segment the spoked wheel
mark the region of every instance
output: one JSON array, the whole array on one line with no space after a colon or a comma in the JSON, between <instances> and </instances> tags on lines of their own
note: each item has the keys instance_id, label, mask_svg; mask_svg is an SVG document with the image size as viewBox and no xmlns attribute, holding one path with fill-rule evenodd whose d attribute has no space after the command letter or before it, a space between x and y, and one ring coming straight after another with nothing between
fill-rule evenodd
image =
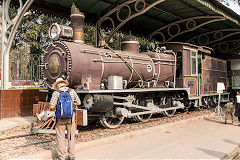
<instances>
[{"instance_id":1,"label":"spoked wheel","mask_svg":"<svg viewBox=\"0 0 240 160\"><path fill-rule=\"evenodd\" d=\"M210 99L208 98L210 97L207 97L203 99L203 108L206 109L210 109L212 107L210 105L212 100Z\"/></svg>"},{"instance_id":2,"label":"spoked wheel","mask_svg":"<svg viewBox=\"0 0 240 160\"><path fill-rule=\"evenodd\" d=\"M173 106L172 103L172 101L170 97L164 97L163 100L163 104L167 106L168 108ZM171 117L175 114L176 110L177 109L172 109L174 110L163 111L163 115L169 117Z\"/></svg>"},{"instance_id":3,"label":"spoked wheel","mask_svg":"<svg viewBox=\"0 0 240 160\"><path fill-rule=\"evenodd\" d=\"M100 123L106 128L113 129L119 127L122 122L123 122L124 118L124 116L119 116L119 115L116 117L105 117L101 119L100 118Z\"/></svg>"},{"instance_id":4,"label":"spoked wheel","mask_svg":"<svg viewBox=\"0 0 240 160\"><path fill-rule=\"evenodd\" d=\"M213 99L213 107L216 107L218 104L218 98L214 96Z\"/></svg>"},{"instance_id":5,"label":"spoked wheel","mask_svg":"<svg viewBox=\"0 0 240 160\"><path fill-rule=\"evenodd\" d=\"M176 110L175 108L174 110L164 111L163 114L168 117L171 117L175 114Z\"/></svg>"},{"instance_id":6,"label":"spoked wheel","mask_svg":"<svg viewBox=\"0 0 240 160\"><path fill-rule=\"evenodd\" d=\"M209 96L207 99L207 108L209 109L213 107L217 106L215 101L217 100L211 99Z\"/></svg>"},{"instance_id":7,"label":"spoked wheel","mask_svg":"<svg viewBox=\"0 0 240 160\"><path fill-rule=\"evenodd\" d=\"M144 115L139 115L135 116L135 119L139 122L146 122L151 118L152 114L142 114ZM146 108L150 108L154 107L154 104L151 102L146 102ZM144 102L141 102L140 105L144 105L145 106Z\"/></svg>"},{"instance_id":8,"label":"spoked wheel","mask_svg":"<svg viewBox=\"0 0 240 160\"><path fill-rule=\"evenodd\" d=\"M134 118L138 121L141 122L145 122L149 120L151 118L152 114L145 114L143 115L138 115Z\"/></svg>"},{"instance_id":9,"label":"spoked wheel","mask_svg":"<svg viewBox=\"0 0 240 160\"><path fill-rule=\"evenodd\" d=\"M202 110L207 109L207 107L204 101L202 99L202 105L198 107L195 108L198 110Z\"/></svg>"}]
</instances>

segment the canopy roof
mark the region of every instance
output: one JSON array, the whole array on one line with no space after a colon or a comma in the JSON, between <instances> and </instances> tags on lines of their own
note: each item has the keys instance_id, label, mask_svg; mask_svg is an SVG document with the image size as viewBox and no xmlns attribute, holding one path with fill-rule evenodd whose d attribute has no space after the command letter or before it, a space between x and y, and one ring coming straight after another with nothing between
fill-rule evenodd
<instances>
[{"instance_id":1,"label":"canopy roof","mask_svg":"<svg viewBox=\"0 0 240 160\"><path fill-rule=\"evenodd\" d=\"M32 6L33 7L39 10L60 16L70 16L70 11L73 1L80 11L85 13L86 21L96 24L98 28L104 26L114 27L112 34L114 34L116 30L129 31L134 34L142 35L151 39L156 39L163 42L175 41L192 43L198 45L213 47L215 56L227 59L234 58L238 58L240 51L240 16L220 3L216 0L129 0L74 0L76 1L68 0L35 0Z\"/></svg>"}]
</instances>

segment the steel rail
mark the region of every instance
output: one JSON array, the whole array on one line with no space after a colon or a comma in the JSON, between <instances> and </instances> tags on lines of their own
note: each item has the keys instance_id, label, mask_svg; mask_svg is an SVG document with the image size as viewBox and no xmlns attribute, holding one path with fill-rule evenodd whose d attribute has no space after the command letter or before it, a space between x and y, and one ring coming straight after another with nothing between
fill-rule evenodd
<instances>
[{"instance_id":1,"label":"steel rail","mask_svg":"<svg viewBox=\"0 0 240 160\"><path fill-rule=\"evenodd\" d=\"M37 134L35 133L31 132L29 133L18 135L11 136L0 138L0 141L8 139L10 139L22 137L29 136Z\"/></svg>"}]
</instances>

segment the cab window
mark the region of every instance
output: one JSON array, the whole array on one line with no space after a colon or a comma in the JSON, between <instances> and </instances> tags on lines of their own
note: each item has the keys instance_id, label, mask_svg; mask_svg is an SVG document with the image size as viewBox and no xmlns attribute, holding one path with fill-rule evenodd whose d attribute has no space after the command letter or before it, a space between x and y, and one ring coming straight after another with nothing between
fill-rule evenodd
<instances>
[{"instance_id":1,"label":"cab window","mask_svg":"<svg viewBox=\"0 0 240 160\"><path fill-rule=\"evenodd\" d=\"M182 64L183 66L182 61L182 52L177 52L177 59L176 74L176 78L181 79L182 77Z\"/></svg>"},{"instance_id":2,"label":"cab window","mask_svg":"<svg viewBox=\"0 0 240 160\"><path fill-rule=\"evenodd\" d=\"M196 51L192 51L190 52L191 56L190 60L191 70L191 75L197 75L197 52Z\"/></svg>"}]
</instances>

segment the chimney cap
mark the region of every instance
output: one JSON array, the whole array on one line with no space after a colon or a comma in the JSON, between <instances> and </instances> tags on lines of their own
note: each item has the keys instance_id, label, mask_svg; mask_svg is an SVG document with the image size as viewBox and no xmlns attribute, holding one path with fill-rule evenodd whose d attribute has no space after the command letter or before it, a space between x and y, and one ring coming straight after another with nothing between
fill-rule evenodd
<instances>
[{"instance_id":1,"label":"chimney cap","mask_svg":"<svg viewBox=\"0 0 240 160\"><path fill-rule=\"evenodd\" d=\"M84 13L79 11L79 10L73 2L71 9L71 15L74 14L79 14L84 15Z\"/></svg>"},{"instance_id":2,"label":"chimney cap","mask_svg":"<svg viewBox=\"0 0 240 160\"><path fill-rule=\"evenodd\" d=\"M139 43L139 41L137 37L130 35L123 37L121 41L121 43L122 43L131 42L129 41Z\"/></svg>"}]
</instances>

